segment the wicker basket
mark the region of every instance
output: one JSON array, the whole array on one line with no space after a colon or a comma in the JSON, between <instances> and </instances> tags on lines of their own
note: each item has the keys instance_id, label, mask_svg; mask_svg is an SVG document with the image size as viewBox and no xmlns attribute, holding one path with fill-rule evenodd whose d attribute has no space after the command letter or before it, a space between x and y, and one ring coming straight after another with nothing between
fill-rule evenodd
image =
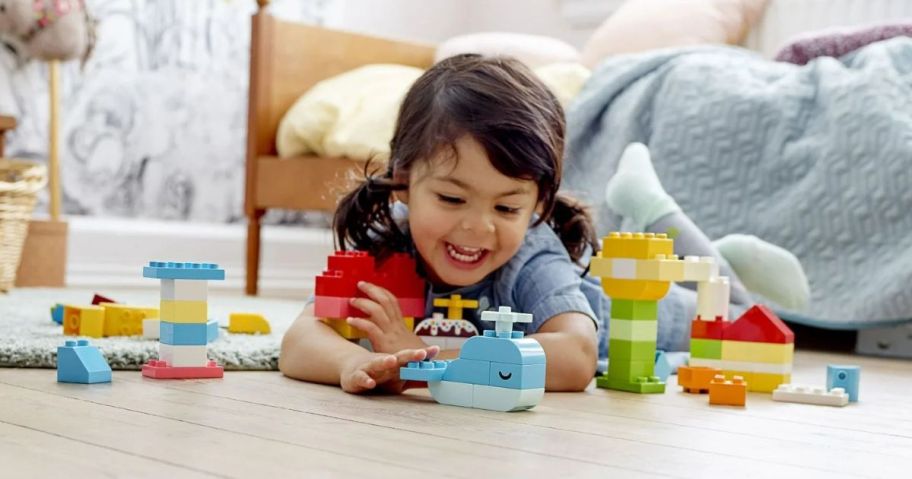
<instances>
[{"instance_id":1,"label":"wicker basket","mask_svg":"<svg viewBox=\"0 0 912 479\"><path fill-rule=\"evenodd\" d=\"M23 161L0 158L0 292L5 292L13 286L27 232L28 226L37 198L37 192L43 188L47 181L47 172L44 165Z\"/></svg>"}]
</instances>

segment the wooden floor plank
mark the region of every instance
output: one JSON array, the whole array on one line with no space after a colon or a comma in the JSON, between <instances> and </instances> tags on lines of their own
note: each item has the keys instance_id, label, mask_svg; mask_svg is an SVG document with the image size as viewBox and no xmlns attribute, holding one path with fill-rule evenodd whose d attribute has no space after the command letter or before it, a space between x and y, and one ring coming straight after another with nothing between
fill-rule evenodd
<instances>
[{"instance_id":1,"label":"wooden floor plank","mask_svg":"<svg viewBox=\"0 0 912 479\"><path fill-rule=\"evenodd\" d=\"M162 463L158 461L116 451L108 448L100 447L15 424L0 421L0 468L4 477L57 477L63 475L74 477L99 477L110 475L112 470L122 477L159 479L163 476L171 478L183 478L220 477L216 475L205 474L185 468Z\"/></svg>"}]
</instances>

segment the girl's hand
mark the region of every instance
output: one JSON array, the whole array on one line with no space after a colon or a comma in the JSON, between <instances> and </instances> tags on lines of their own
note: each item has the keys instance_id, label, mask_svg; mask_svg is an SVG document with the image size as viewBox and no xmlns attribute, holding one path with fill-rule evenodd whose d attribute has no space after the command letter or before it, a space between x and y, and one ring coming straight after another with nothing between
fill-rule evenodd
<instances>
[{"instance_id":1,"label":"girl's hand","mask_svg":"<svg viewBox=\"0 0 912 479\"><path fill-rule=\"evenodd\" d=\"M340 384L343 390L350 393L362 393L377 389L387 392L399 393L409 388L423 386L424 382L404 381L399 380L399 369L409 362L433 358L439 351L439 347L432 346L420 349L407 349L391 354L371 353L366 356L359 355L343 367L340 377Z\"/></svg>"},{"instance_id":2,"label":"girl's hand","mask_svg":"<svg viewBox=\"0 0 912 479\"><path fill-rule=\"evenodd\" d=\"M367 282L361 281L357 287L369 297L367 298L354 298L350 300L351 305L367 314L367 318L347 318L347 324L366 333L374 351L382 353L391 353L407 349L426 348L426 344L406 326L396 297L386 289Z\"/></svg>"}]
</instances>

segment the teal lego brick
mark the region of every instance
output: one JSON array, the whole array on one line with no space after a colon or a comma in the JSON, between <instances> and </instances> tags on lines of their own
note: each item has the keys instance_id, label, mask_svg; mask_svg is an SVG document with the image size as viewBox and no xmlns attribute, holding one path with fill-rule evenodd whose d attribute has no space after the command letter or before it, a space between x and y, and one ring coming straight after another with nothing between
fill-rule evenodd
<instances>
[{"instance_id":1,"label":"teal lego brick","mask_svg":"<svg viewBox=\"0 0 912 479\"><path fill-rule=\"evenodd\" d=\"M148 266L143 267L143 277L158 279L176 279L199 280L225 280L225 271L218 268L218 265L211 263L169 262L150 261Z\"/></svg>"},{"instance_id":2,"label":"teal lego brick","mask_svg":"<svg viewBox=\"0 0 912 479\"><path fill-rule=\"evenodd\" d=\"M657 308L658 302L650 300L634 300L616 299L612 298L611 309L611 317L616 319L637 320L657 320Z\"/></svg>"},{"instance_id":3,"label":"teal lego brick","mask_svg":"<svg viewBox=\"0 0 912 479\"><path fill-rule=\"evenodd\" d=\"M107 362L96 347L90 345L88 340L67 340L64 346L59 346L57 350L57 382L89 384L111 382L112 378L112 371Z\"/></svg>"}]
</instances>

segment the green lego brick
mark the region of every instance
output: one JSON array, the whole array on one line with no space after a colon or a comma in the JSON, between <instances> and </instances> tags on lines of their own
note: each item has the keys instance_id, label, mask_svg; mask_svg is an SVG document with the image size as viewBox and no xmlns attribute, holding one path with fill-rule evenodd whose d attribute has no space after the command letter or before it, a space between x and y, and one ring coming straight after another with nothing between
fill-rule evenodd
<instances>
[{"instance_id":1,"label":"green lego brick","mask_svg":"<svg viewBox=\"0 0 912 479\"><path fill-rule=\"evenodd\" d=\"M626 379L612 377L608 375L604 375L596 378L596 384L599 388L616 390L644 394L663 394L665 391L665 383L655 376L638 378L634 381L630 381Z\"/></svg>"},{"instance_id":2,"label":"green lego brick","mask_svg":"<svg viewBox=\"0 0 912 479\"><path fill-rule=\"evenodd\" d=\"M614 359L644 361L654 361L656 348L656 341L629 341L614 339L609 339L609 347L608 354L610 359Z\"/></svg>"},{"instance_id":3,"label":"green lego brick","mask_svg":"<svg viewBox=\"0 0 912 479\"><path fill-rule=\"evenodd\" d=\"M613 378L624 379L629 381L633 381L638 377L649 377L654 376L654 361L640 361L620 360L613 358L609 360L607 375Z\"/></svg>"},{"instance_id":4,"label":"green lego brick","mask_svg":"<svg viewBox=\"0 0 912 479\"><path fill-rule=\"evenodd\" d=\"M650 320L655 321L657 318L657 308L658 302L649 300L634 300L612 299L611 310L611 317L616 319L637 320Z\"/></svg>"},{"instance_id":5,"label":"green lego brick","mask_svg":"<svg viewBox=\"0 0 912 479\"><path fill-rule=\"evenodd\" d=\"M717 359L722 360L722 341L720 340L702 339L692 338L690 345L691 358Z\"/></svg>"}]
</instances>

